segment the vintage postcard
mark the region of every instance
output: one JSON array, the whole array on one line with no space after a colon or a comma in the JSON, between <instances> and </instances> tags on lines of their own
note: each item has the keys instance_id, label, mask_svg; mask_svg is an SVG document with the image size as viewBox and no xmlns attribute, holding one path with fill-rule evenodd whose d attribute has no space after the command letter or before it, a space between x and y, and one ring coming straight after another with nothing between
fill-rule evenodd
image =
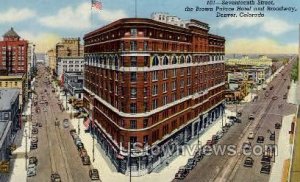
<instances>
[{"instance_id":1,"label":"vintage postcard","mask_svg":"<svg viewBox=\"0 0 300 182\"><path fill-rule=\"evenodd\" d=\"M294 0L96 0L0 0L0 182L88 182L92 181L111 182L168 182L172 181L201 182L298 182L300 178L300 115L298 110L300 102L299 57L300 1Z\"/></svg>"}]
</instances>

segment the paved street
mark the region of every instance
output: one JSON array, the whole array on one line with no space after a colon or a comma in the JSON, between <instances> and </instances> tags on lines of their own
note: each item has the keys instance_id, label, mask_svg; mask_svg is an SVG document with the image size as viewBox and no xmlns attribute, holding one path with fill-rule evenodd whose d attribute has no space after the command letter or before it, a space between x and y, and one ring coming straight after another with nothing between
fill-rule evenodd
<instances>
[{"instance_id":1,"label":"paved street","mask_svg":"<svg viewBox=\"0 0 300 182\"><path fill-rule=\"evenodd\" d=\"M240 150L243 143L247 140L248 133L251 129L255 133L255 137L252 143L252 145L256 143L256 139L259 134L265 137L265 144L271 143L269 140L269 135L267 130L275 131L274 124L281 121L283 115L289 115L296 112L296 106L289 104L283 99L283 95L288 92L287 87L289 84L289 72L292 64L290 64L281 72L285 75L278 74L270 84L267 89L269 93L269 97L265 97L265 91L263 90L258 92L258 99L254 102L244 104L242 111L242 123L235 124L225 135L218 144L221 145L230 145L234 144ZM245 155L236 155L232 156L226 155L211 155L213 156L206 157L195 167L185 179L185 181L259 181L268 181L270 175L260 174L260 170L261 166L260 161L261 156L254 157L255 162L253 168L244 168L243 165ZM256 119L250 123L248 120L248 116L253 113ZM274 85L274 89L270 90L270 85ZM278 132L276 136L276 141L278 141ZM273 96L277 96L277 99L272 99ZM286 81L282 78L287 78Z\"/></svg>"},{"instance_id":2,"label":"paved street","mask_svg":"<svg viewBox=\"0 0 300 182\"><path fill-rule=\"evenodd\" d=\"M45 104L38 104L41 109L40 113L36 114L34 106L33 109L34 112L33 117L33 121L41 122L43 127L39 127L39 131L37 135L39 140L38 143L38 148L34 150L31 150L29 156L36 156L38 160L37 171L37 176L32 177L28 177L28 181L31 182L50 181L50 176L52 172L58 172L62 179L62 181L75 182L90 181L88 174L88 171L91 166L83 166L77 150L75 145L69 132L70 128L64 129L62 125L62 119L69 118L69 114L61 111L58 106L58 101L54 93L51 92L51 85L46 84L46 75L47 77L46 71L43 67L39 68L38 76L42 76L41 79L37 79L37 85L36 92L38 96L39 102L40 102L43 96L49 103L47 107ZM59 127L54 124L56 118L61 123ZM47 112L44 112L43 108L47 108Z\"/></svg>"}]
</instances>

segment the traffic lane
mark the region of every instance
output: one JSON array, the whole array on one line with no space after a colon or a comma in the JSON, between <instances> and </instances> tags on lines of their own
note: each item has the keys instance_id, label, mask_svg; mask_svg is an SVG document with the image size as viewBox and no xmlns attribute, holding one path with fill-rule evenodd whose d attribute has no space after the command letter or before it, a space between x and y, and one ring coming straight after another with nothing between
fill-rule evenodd
<instances>
[{"instance_id":1,"label":"traffic lane","mask_svg":"<svg viewBox=\"0 0 300 182\"><path fill-rule=\"evenodd\" d=\"M63 146L65 151L67 151L68 155L66 156L73 179L73 181L79 181L77 182L85 181L89 181L90 179L88 175L89 169L93 167L89 166L83 166L83 165L75 144L69 132L70 128L65 128L61 125L58 129L60 133L60 136L62 140L64 145ZM55 113L59 113L57 115L58 119L62 125L62 123L63 119L69 119L70 121L69 115L68 113L62 112L61 112L59 108L53 106L55 110ZM53 105L57 105L58 100L54 99L53 100Z\"/></svg>"},{"instance_id":2,"label":"traffic lane","mask_svg":"<svg viewBox=\"0 0 300 182\"><path fill-rule=\"evenodd\" d=\"M210 155L212 156L207 156L202 160L197 165L189 174L185 179L184 181L209 181L218 175L221 170L226 164L226 162L233 156L225 155ZM249 124L248 117L249 113L253 113L254 110L258 107L253 104L249 104L249 107L246 107L242 115L242 123L237 123L232 126L227 133L226 132L220 141L219 141L218 145L227 146L232 145L236 145L239 143L245 129L250 123ZM265 106L265 103L262 103L261 106ZM201 175L201 179L196 178ZM207 142L203 140L204 144Z\"/></svg>"}]
</instances>

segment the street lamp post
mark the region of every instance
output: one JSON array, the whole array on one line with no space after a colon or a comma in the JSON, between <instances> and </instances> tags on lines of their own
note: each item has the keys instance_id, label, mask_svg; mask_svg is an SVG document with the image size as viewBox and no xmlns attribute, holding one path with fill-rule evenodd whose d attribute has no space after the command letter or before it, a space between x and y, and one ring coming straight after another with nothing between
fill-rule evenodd
<instances>
[{"instance_id":1,"label":"street lamp post","mask_svg":"<svg viewBox=\"0 0 300 182\"><path fill-rule=\"evenodd\" d=\"M24 132L23 136L25 137L25 169L27 172L27 157L28 159L27 150L27 129L25 129Z\"/></svg>"}]
</instances>

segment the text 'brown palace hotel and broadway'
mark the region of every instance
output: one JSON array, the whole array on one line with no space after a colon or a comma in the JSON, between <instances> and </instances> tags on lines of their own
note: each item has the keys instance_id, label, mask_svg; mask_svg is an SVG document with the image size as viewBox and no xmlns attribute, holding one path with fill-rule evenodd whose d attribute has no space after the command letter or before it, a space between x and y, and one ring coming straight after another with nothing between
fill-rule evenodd
<instances>
[{"instance_id":1,"label":"text 'brown palace hotel and broadway'","mask_svg":"<svg viewBox=\"0 0 300 182\"><path fill-rule=\"evenodd\" d=\"M133 143L137 142L141 144L140 150L135 150L131 152L132 175L142 175L150 172L173 154L164 152L169 148L186 144L200 132L217 119L222 113L224 109L224 86L225 82L224 61L225 38L209 33L209 25L197 20L188 20L184 25L178 26L151 19L141 18L127 18L118 20L108 25L84 35L85 68L84 75L84 105L90 114L90 125L96 136L97 140L119 172L128 174L129 154L128 150L129 142ZM154 146L156 153L151 152Z\"/></svg>"}]
</instances>

